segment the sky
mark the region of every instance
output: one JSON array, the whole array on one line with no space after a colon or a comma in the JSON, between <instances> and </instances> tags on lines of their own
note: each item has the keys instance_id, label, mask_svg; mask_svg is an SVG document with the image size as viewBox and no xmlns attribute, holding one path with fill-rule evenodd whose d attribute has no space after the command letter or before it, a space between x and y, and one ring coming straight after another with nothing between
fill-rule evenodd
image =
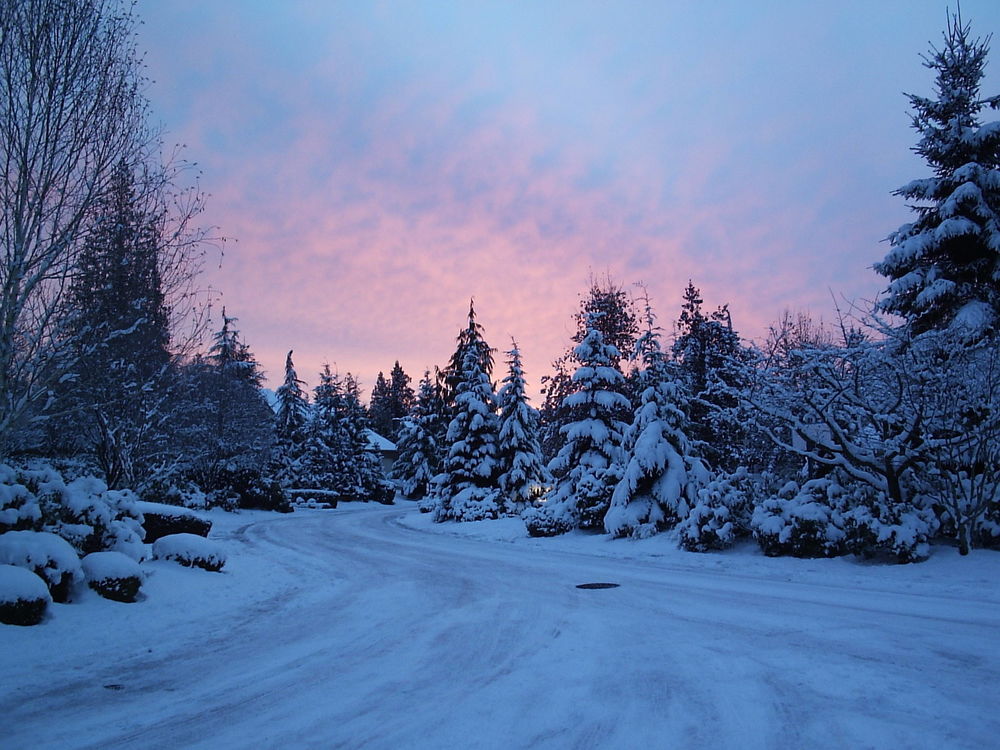
<instances>
[{"instance_id":1,"label":"sky","mask_svg":"<svg viewBox=\"0 0 1000 750\"><path fill-rule=\"evenodd\" d=\"M948 5L937 0L616 2L393 2L273 0L143 0L138 45L145 54L153 116L168 147L181 143L185 158L197 163L208 200L200 221L228 240L210 253L202 285L217 290L215 325L223 304L276 388L291 348L299 376L312 387L323 364L357 375L366 391L397 359L415 383L426 368L446 364L473 297L488 342L502 353L518 340L532 393L571 340L573 315L592 278L610 277L628 289L643 282L665 331L671 332L688 279L700 288L708 310L726 302L741 336L759 341L784 309L832 321L835 307L866 306L886 284L870 267L888 252L884 238L912 215L892 190L929 172L915 154L906 93L932 95L933 77L919 56L941 39ZM961 11L979 36L1000 31L1000 2L964 0ZM992 53L982 94L1000 94L997 51Z\"/></svg>"}]
</instances>

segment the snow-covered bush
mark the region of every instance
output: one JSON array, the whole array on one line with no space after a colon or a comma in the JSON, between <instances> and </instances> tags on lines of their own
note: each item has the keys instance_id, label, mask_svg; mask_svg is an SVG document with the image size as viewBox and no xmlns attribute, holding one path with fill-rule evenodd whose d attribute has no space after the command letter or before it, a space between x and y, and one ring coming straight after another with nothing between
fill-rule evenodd
<instances>
[{"instance_id":1,"label":"snow-covered bush","mask_svg":"<svg viewBox=\"0 0 1000 750\"><path fill-rule=\"evenodd\" d=\"M766 500L755 508L751 521L754 536L765 555L772 556L790 555L796 557L831 557L844 554L846 537L841 511L844 489L831 479L815 479L806 482L800 489L794 481L786 484L778 495Z\"/></svg>"},{"instance_id":2,"label":"snow-covered bush","mask_svg":"<svg viewBox=\"0 0 1000 750\"><path fill-rule=\"evenodd\" d=\"M500 514L499 490L470 486L461 490L450 498L447 517L438 518L438 514L442 512L442 505L434 507L435 520L445 520L450 519L462 522L475 521L498 518Z\"/></svg>"},{"instance_id":3,"label":"snow-covered bush","mask_svg":"<svg viewBox=\"0 0 1000 750\"><path fill-rule=\"evenodd\" d=\"M881 552L892 553L900 563L918 562L929 557L929 539L938 529L939 523L933 511L915 507L909 504L902 505L890 503L884 495L878 495L866 488L854 493L852 507L842 513L845 531L847 535L846 546L849 551L868 559Z\"/></svg>"},{"instance_id":4,"label":"snow-covered bush","mask_svg":"<svg viewBox=\"0 0 1000 750\"><path fill-rule=\"evenodd\" d=\"M41 521L42 515L37 498L31 490L20 482L20 475L11 467L0 463L0 533L13 530L28 530L37 528Z\"/></svg>"},{"instance_id":5,"label":"snow-covered bush","mask_svg":"<svg viewBox=\"0 0 1000 750\"><path fill-rule=\"evenodd\" d=\"M186 508L158 503L142 501L137 501L136 506L143 516L143 526L145 530L145 542L149 544L164 536L180 533L192 533L206 538L211 530L212 523L195 512Z\"/></svg>"},{"instance_id":6,"label":"snow-covered bush","mask_svg":"<svg viewBox=\"0 0 1000 750\"><path fill-rule=\"evenodd\" d=\"M14 565L31 571L44 580L54 601L59 602L67 601L73 584L82 579L83 575L79 558L75 550L67 541L53 533L24 530L22 531L10 531L0 535L0 564Z\"/></svg>"},{"instance_id":7,"label":"snow-covered bush","mask_svg":"<svg viewBox=\"0 0 1000 750\"><path fill-rule=\"evenodd\" d=\"M266 476L259 469L248 466L226 465L213 465L209 467L203 467L192 477L209 496L209 504L231 510L239 508L269 510L280 512L291 512L292 508L287 495L277 480Z\"/></svg>"},{"instance_id":8,"label":"snow-covered bush","mask_svg":"<svg viewBox=\"0 0 1000 750\"><path fill-rule=\"evenodd\" d=\"M0 564L0 621L6 624L26 626L38 624L44 617L47 608L52 599L45 582L34 573L21 567L8 564Z\"/></svg>"},{"instance_id":9,"label":"snow-covered bush","mask_svg":"<svg viewBox=\"0 0 1000 750\"><path fill-rule=\"evenodd\" d=\"M38 465L25 469L14 469L8 466L0 466L0 530L42 530L55 533L70 542L79 554L115 548L140 560L143 555L141 515L135 508L136 495L128 490L108 490L104 482L92 476L79 477L68 483L50 466Z\"/></svg>"},{"instance_id":10,"label":"snow-covered bush","mask_svg":"<svg viewBox=\"0 0 1000 750\"><path fill-rule=\"evenodd\" d=\"M751 520L756 500L767 492L771 477L750 474L745 467L740 467L733 473L718 473L699 491L697 500L686 519L678 526L681 546L690 551L703 551L723 549L730 546L738 539L748 537L751 533Z\"/></svg>"},{"instance_id":11,"label":"snow-covered bush","mask_svg":"<svg viewBox=\"0 0 1000 750\"><path fill-rule=\"evenodd\" d=\"M189 567L199 567L209 571L219 571L226 564L226 555L222 548L214 542L194 534L181 533L162 537L153 544L154 557L158 559L172 560Z\"/></svg>"},{"instance_id":12,"label":"snow-covered bush","mask_svg":"<svg viewBox=\"0 0 1000 750\"><path fill-rule=\"evenodd\" d=\"M135 601L142 583L143 575L139 564L133 559L119 552L106 551L91 553L82 559L81 564L89 586L104 598L127 603Z\"/></svg>"},{"instance_id":13,"label":"snow-covered bush","mask_svg":"<svg viewBox=\"0 0 1000 750\"><path fill-rule=\"evenodd\" d=\"M109 490L101 480L91 476L76 479L63 487L59 506L50 508L46 518L45 527L61 536L71 543L80 555L85 555L97 551L111 550L120 551L140 561L144 557L142 517L135 504L138 499L134 492L127 490Z\"/></svg>"},{"instance_id":14,"label":"snow-covered bush","mask_svg":"<svg viewBox=\"0 0 1000 750\"><path fill-rule=\"evenodd\" d=\"M571 520L560 513L554 512L554 508L544 504L535 507L531 507L522 512L522 519L530 536L535 537L552 537L569 532L574 526Z\"/></svg>"}]
</instances>

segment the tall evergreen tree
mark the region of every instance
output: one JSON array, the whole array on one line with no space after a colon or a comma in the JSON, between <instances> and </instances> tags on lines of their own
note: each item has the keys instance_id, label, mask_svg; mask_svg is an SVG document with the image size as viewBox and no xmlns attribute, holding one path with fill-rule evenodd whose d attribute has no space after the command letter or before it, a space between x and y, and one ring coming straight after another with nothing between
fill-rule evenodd
<instances>
[{"instance_id":1,"label":"tall evergreen tree","mask_svg":"<svg viewBox=\"0 0 1000 750\"><path fill-rule=\"evenodd\" d=\"M969 23L963 23L960 13L949 16L942 49L933 48L924 58L924 65L935 72L936 99L907 95L913 108L912 125L921 137L914 149L932 169L933 177L915 180L894 192L909 201L918 218L913 223L905 224L888 237L892 247L882 262L874 264L875 270L891 281L879 308L906 318L914 333L951 328L968 341L997 330L1000 320L1000 122L981 123L980 114L985 108L1000 109L1000 96L980 98L980 86L987 60L990 39L972 38Z\"/></svg>"},{"instance_id":2,"label":"tall evergreen tree","mask_svg":"<svg viewBox=\"0 0 1000 750\"><path fill-rule=\"evenodd\" d=\"M609 506L612 493L622 476L623 435L632 406L623 393L624 377L615 364L622 357L614 347L606 343L596 323L599 314L590 314L586 335L573 352L580 365L572 377L578 390L566 398L564 404L570 417L561 429L566 442L547 467L555 479L555 485L542 506L526 510L523 516L531 536L547 536L565 532L575 527L594 529L603 528L603 520Z\"/></svg>"},{"instance_id":3,"label":"tall evergreen tree","mask_svg":"<svg viewBox=\"0 0 1000 750\"><path fill-rule=\"evenodd\" d=\"M700 291L689 282L684 294L684 302L677 326L677 334L672 349L673 356L679 367L681 378L690 396L688 415L690 423L690 436L694 442L696 451L714 467L734 471L743 461L743 450L746 440L746 431L735 413L739 401L734 394L746 381L744 364L749 357L733 327L728 305L721 306L708 317L702 312Z\"/></svg>"},{"instance_id":4,"label":"tall evergreen tree","mask_svg":"<svg viewBox=\"0 0 1000 750\"><path fill-rule=\"evenodd\" d=\"M446 436L448 451L443 464L442 481L438 487L434 517L436 521L455 520L475 520L498 517L500 511L497 485L498 469L497 453L498 421L496 415L496 397L488 373L483 368L485 359L492 366L492 351L482 336L482 327L475 322L474 311L470 306L469 326L459 334L456 356L461 352L463 357L455 386L453 415Z\"/></svg>"},{"instance_id":5,"label":"tall evergreen tree","mask_svg":"<svg viewBox=\"0 0 1000 750\"><path fill-rule=\"evenodd\" d=\"M277 408L276 428L278 443L279 478L286 487L307 487L302 481L299 469L307 438L306 429L309 412L308 398L302 387L305 383L297 377L292 358L292 351L288 352L285 365L285 377L282 385L276 390Z\"/></svg>"},{"instance_id":6,"label":"tall evergreen tree","mask_svg":"<svg viewBox=\"0 0 1000 750\"><path fill-rule=\"evenodd\" d=\"M662 351L652 308L646 299L646 330L637 343L638 356L644 366L637 378L642 387L640 402L634 413L632 423L624 435L627 460L622 479L615 488L604 522L606 530L614 536L644 537L673 525L686 517L690 504L695 500L699 482L707 473L700 461L692 456L686 433L688 428L684 388Z\"/></svg>"},{"instance_id":7,"label":"tall evergreen tree","mask_svg":"<svg viewBox=\"0 0 1000 750\"><path fill-rule=\"evenodd\" d=\"M412 379L403 369L397 359L390 373L389 390L391 409L391 416L393 420L399 420L407 416L413 409L415 402L415 394L410 384ZM397 428L393 427L390 435L395 435Z\"/></svg>"},{"instance_id":8,"label":"tall evergreen tree","mask_svg":"<svg viewBox=\"0 0 1000 750\"><path fill-rule=\"evenodd\" d=\"M73 411L74 428L69 434L85 434L110 487L132 484L137 461L154 451L150 442L158 432L166 373L170 362L168 314L159 269L161 239L157 216L146 214L139 201L131 168L122 161L114 173L110 187L96 206L68 298L76 378L64 401Z\"/></svg>"},{"instance_id":9,"label":"tall evergreen tree","mask_svg":"<svg viewBox=\"0 0 1000 750\"><path fill-rule=\"evenodd\" d=\"M454 408L459 383L463 378L463 369L467 351L472 349L478 361L480 371L485 374L487 380L491 379L494 363L494 350L485 342L482 325L477 322L474 307L474 299L470 299L470 306L468 316L468 325L460 331L456 348L447 366L442 372L442 381L444 388L444 398L449 410Z\"/></svg>"},{"instance_id":10,"label":"tall evergreen tree","mask_svg":"<svg viewBox=\"0 0 1000 750\"><path fill-rule=\"evenodd\" d=\"M439 418L438 396L429 371L425 371L424 376L420 382L413 413L403 419L397 444L398 456L393 468L393 476L402 483L404 496L421 499L426 493L430 482L438 472L441 463L440 448L437 441L435 424Z\"/></svg>"},{"instance_id":11,"label":"tall evergreen tree","mask_svg":"<svg viewBox=\"0 0 1000 750\"><path fill-rule=\"evenodd\" d=\"M542 459L538 435L538 413L529 405L520 353L516 341L512 341L512 348L508 353L508 373L498 394L500 412L498 437L499 485L501 492L501 512L513 515L519 514L537 496L549 478Z\"/></svg>"},{"instance_id":12,"label":"tall evergreen tree","mask_svg":"<svg viewBox=\"0 0 1000 750\"><path fill-rule=\"evenodd\" d=\"M382 435L393 439L393 408L389 382L386 379L383 372L379 370L371 395L369 405L369 416L372 429Z\"/></svg>"}]
</instances>

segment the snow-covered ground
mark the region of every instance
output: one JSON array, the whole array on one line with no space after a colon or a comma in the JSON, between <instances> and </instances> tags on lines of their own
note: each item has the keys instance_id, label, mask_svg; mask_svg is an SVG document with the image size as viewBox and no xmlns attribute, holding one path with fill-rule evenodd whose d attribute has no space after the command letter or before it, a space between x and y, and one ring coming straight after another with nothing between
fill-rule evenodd
<instances>
[{"instance_id":1,"label":"snow-covered ground","mask_svg":"<svg viewBox=\"0 0 1000 750\"><path fill-rule=\"evenodd\" d=\"M995 691L1000 683L1000 553L975 552L969 560L941 547L923 565L885 566L838 560L767 559L750 546L718 555L678 552L668 536L632 543L576 533L550 540L528 539L518 520L436 525L405 502L399 506L351 505L327 512L215 514L212 535L229 554L224 572L211 573L162 561L147 562L146 600L133 604L114 603L85 592L82 602L53 606L49 620L31 629L0 625L0 745L4 748L89 747L640 748L996 748L1000 730ZM618 589L580 590L576 583L619 582Z\"/></svg>"}]
</instances>

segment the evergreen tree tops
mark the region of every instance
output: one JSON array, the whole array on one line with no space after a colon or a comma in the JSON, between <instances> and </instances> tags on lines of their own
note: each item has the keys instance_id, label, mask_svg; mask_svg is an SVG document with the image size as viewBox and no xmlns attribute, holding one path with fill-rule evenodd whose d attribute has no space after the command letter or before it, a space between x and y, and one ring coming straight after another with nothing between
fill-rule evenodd
<instances>
[{"instance_id":1,"label":"evergreen tree tops","mask_svg":"<svg viewBox=\"0 0 1000 750\"><path fill-rule=\"evenodd\" d=\"M538 435L538 413L529 405L520 353L516 341L512 341L512 349L507 352L509 370L498 395L500 410L498 440L498 457L500 469L498 483L502 491L502 512L512 514L517 513L538 496L549 475L543 464Z\"/></svg>"},{"instance_id":2,"label":"evergreen tree tops","mask_svg":"<svg viewBox=\"0 0 1000 750\"><path fill-rule=\"evenodd\" d=\"M595 529L602 528L613 490L621 477L623 435L631 410L630 402L624 394L625 378L614 364L621 356L615 347L605 342L602 333L595 323L600 313L591 313L584 338L573 352L580 365L572 376L577 390L563 400L569 419L560 429L566 441L547 467L555 478L555 486L542 507L526 511L524 518L530 534L538 536L562 533L576 526Z\"/></svg>"},{"instance_id":3,"label":"evergreen tree tops","mask_svg":"<svg viewBox=\"0 0 1000 750\"><path fill-rule=\"evenodd\" d=\"M689 425L685 411L686 403L685 390L661 349L654 315L647 298L646 307L647 328L637 343L638 355L644 367L639 376L641 396L630 426L625 433L625 449L627 460L621 480L615 488L604 522L605 529L614 536L647 536L683 520L696 496L699 480L704 480L707 473L699 459L693 458L687 432Z\"/></svg>"},{"instance_id":4,"label":"evergreen tree tops","mask_svg":"<svg viewBox=\"0 0 1000 750\"><path fill-rule=\"evenodd\" d=\"M891 281L879 306L883 311L903 316L916 334L933 329L952 328L964 338L977 338L995 329L1000 318L1000 120L982 124L979 116L985 108L1000 109L1000 96L980 98L979 90L987 59L989 39L975 39L959 14L949 17L942 48L932 47L923 64L935 72L936 99L907 95L913 108L912 125L920 136L914 151L925 159L934 176L915 180L894 192L912 203L917 221L902 226L888 237L892 248L874 269Z\"/></svg>"},{"instance_id":5,"label":"evergreen tree tops","mask_svg":"<svg viewBox=\"0 0 1000 750\"><path fill-rule=\"evenodd\" d=\"M209 351L209 361L213 364L224 374L258 388L263 385L264 375L248 345L242 341L239 330L232 325L237 322L237 318L227 316L225 306L222 310L223 325L213 336L213 344Z\"/></svg>"},{"instance_id":6,"label":"evergreen tree tops","mask_svg":"<svg viewBox=\"0 0 1000 750\"><path fill-rule=\"evenodd\" d=\"M277 414L277 430L279 438L286 439L291 439L299 433L305 426L308 416L309 405L307 396L302 387L306 384L297 377L292 358L292 353L291 349L286 357L284 382L275 392L278 405Z\"/></svg>"}]
</instances>

